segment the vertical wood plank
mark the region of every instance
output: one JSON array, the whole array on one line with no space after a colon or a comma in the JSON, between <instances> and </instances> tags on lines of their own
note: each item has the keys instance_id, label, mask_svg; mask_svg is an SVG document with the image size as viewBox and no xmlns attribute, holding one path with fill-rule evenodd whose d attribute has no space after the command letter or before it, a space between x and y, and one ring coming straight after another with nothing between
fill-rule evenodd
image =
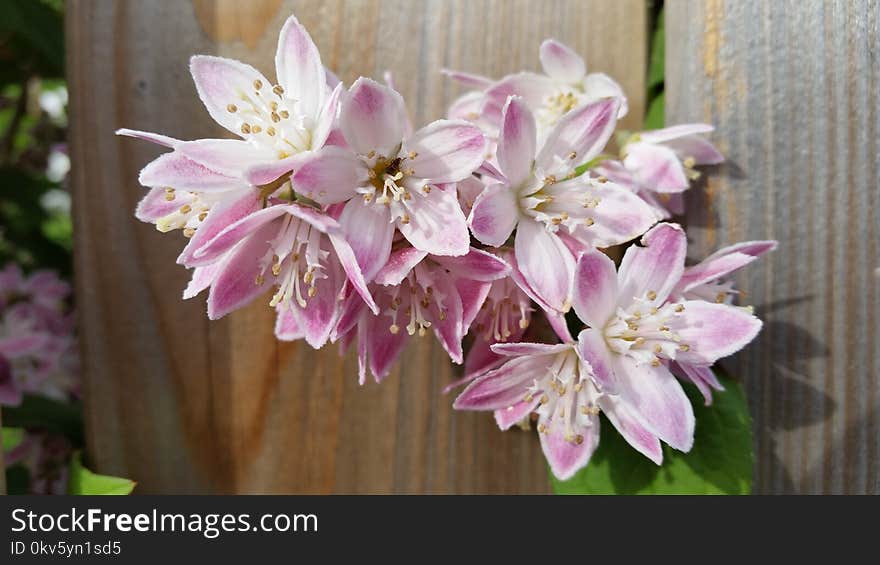
<instances>
[{"instance_id":1,"label":"vertical wood plank","mask_svg":"<svg viewBox=\"0 0 880 565\"><path fill-rule=\"evenodd\" d=\"M667 122L704 121L716 125L715 140L730 161L690 196L687 219L697 258L723 245L746 239L772 238L780 240L780 249L737 279L766 325L757 343L726 366L746 383L756 428L756 491L768 493L880 493L880 391L878 314L880 210L878 87L880 64L880 5L869 0L780 2L710 0L705 2L679 1L667 2Z\"/></svg>"},{"instance_id":2,"label":"vertical wood plank","mask_svg":"<svg viewBox=\"0 0 880 565\"><path fill-rule=\"evenodd\" d=\"M87 430L91 455L100 471L136 478L142 492L545 492L550 488L539 446L532 434L499 431L487 415L451 412L451 398L439 394L455 373L442 350L429 339L412 341L394 374L381 385L356 385L356 359L330 346L316 353L303 343L277 343L272 334L272 312L261 302L215 323L206 321L204 298L180 301L188 274L173 262L183 242L135 221L130 214L142 192L136 181L138 169L159 153L157 149L111 135L120 126L158 131L184 139L221 135L198 101L186 67L192 53L220 54L250 62L270 75L278 29L292 11L310 31L327 66L348 83L361 74L376 77L390 69L418 124L441 117L460 89L438 74L442 66L495 76L538 65L537 50L541 40L552 35L586 54L591 69L613 72L631 95L631 127L641 121L644 105L646 9L642 1L514 0L353 0L140 2L136 1L68 1L68 35L75 201L77 287L86 376Z\"/></svg>"}]
</instances>

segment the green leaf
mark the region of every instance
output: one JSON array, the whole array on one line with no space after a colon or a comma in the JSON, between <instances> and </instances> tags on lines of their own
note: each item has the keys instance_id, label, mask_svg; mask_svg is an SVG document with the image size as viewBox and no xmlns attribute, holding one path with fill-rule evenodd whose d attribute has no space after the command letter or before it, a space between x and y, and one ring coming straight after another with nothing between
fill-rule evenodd
<instances>
[{"instance_id":1,"label":"green leaf","mask_svg":"<svg viewBox=\"0 0 880 565\"><path fill-rule=\"evenodd\" d=\"M684 385L694 407L696 426L694 448L686 454L674 450L664 445L664 463L659 467L629 446L603 416L600 444L588 466L568 481L552 479L555 492L559 494L747 494L751 491L753 454L752 450L751 421L744 393L740 385L731 379L719 378L727 391L715 393L713 406L705 406L702 398L692 385Z\"/></svg>"},{"instance_id":2,"label":"green leaf","mask_svg":"<svg viewBox=\"0 0 880 565\"><path fill-rule=\"evenodd\" d=\"M664 109L665 97L663 92L662 92L652 100L649 106L644 123L644 130L658 129L664 127L665 118L664 113Z\"/></svg>"},{"instance_id":3,"label":"green leaf","mask_svg":"<svg viewBox=\"0 0 880 565\"><path fill-rule=\"evenodd\" d=\"M662 9L658 15L654 34L652 40L651 51L648 74L648 83L647 85L649 90L663 85L665 72L665 42L664 19L664 12Z\"/></svg>"},{"instance_id":4,"label":"green leaf","mask_svg":"<svg viewBox=\"0 0 880 565\"><path fill-rule=\"evenodd\" d=\"M2 434L2 451L6 453L16 448L21 443L24 438L25 430L21 428L9 427L3 427L0 430L0 434Z\"/></svg>"},{"instance_id":5,"label":"green leaf","mask_svg":"<svg viewBox=\"0 0 880 565\"><path fill-rule=\"evenodd\" d=\"M34 0L3 0L0 4L0 38L4 47L0 55L0 60L4 69L0 76L7 81L16 76L27 76L31 71L44 76L64 77L64 33L63 16L60 10L48 3ZM14 68L18 73L10 72Z\"/></svg>"},{"instance_id":6,"label":"green leaf","mask_svg":"<svg viewBox=\"0 0 880 565\"><path fill-rule=\"evenodd\" d=\"M68 494L75 495L129 495L137 484L129 479L96 474L86 468L82 465L80 452L75 452L71 461L69 477Z\"/></svg>"},{"instance_id":7,"label":"green leaf","mask_svg":"<svg viewBox=\"0 0 880 565\"><path fill-rule=\"evenodd\" d=\"M3 422L13 427L26 428L37 428L65 435L76 446L82 446L84 436L81 409L78 404L65 403L45 397L26 394L20 406L3 407Z\"/></svg>"}]
</instances>

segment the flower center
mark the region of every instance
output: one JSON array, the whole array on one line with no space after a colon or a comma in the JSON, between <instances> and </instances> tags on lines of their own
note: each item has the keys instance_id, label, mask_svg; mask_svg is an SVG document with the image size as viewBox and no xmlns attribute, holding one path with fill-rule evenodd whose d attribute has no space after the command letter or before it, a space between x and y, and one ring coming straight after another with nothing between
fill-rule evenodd
<instances>
[{"instance_id":1,"label":"flower center","mask_svg":"<svg viewBox=\"0 0 880 565\"><path fill-rule=\"evenodd\" d=\"M390 306L384 313L392 319L388 330L393 334L399 333L402 324L406 323L406 329L409 335L415 335L424 336L433 323L446 320L447 315L446 296L442 293L435 291L434 274L422 264L418 264L399 285L389 289L392 294Z\"/></svg>"},{"instance_id":2,"label":"flower center","mask_svg":"<svg viewBox=\"0 0 880 565\"><path fill-rule=\"evenodd\" d=\"M410 223L412 210L407 203L412 199L412 188L416 181L412 176L416 173L407 162L417 158L417 153L411 152L407 155L402 155L398 153L393 157L387 157L372 151L368 154L359 156L367 171L368 185L358 188L358 192L363 195L364 203L388 207L391 214L391 219L406 224ZM430 185L425 184L417 191L425 195L431 192Z\"/></svg>"},{"instance_id":3,"label":"flower center","mask_svg":"<svg viewBox=\"0 0 880 565\"><path fill-rule=\"evenodd\" d=\"M260 80L255 80L252 85L252 90L241 90L238 98L227 105L226 110L237 117L240 134L246 139L251 140L262 146L269 146L277 150L279 159L311 149L313 118L303 115L296 101L283 97L284 91L280 85L269 87Z\"/></svg>"},{"instance_id":4,"label":"flower center","mask_svg":"<svg viewBox=\"0 0 880 565\"><path fill-rule=\"evenodd\" d=\"M306 307L308 299L317 295L319 281L328 277L325 263L330 253L321 248L323 234L308 223L292 216L286 216L278 235L270 244L270 249L261 262L261 272L257 275L255 283L261 285L265 283L266 271L270 269L277 285L276 291L269 303L272 308L280 304L289 309L294 301L301 308Z\"/></svg>"},{"instance_id":5,"label":"flower center","mask_svg":"<svg viewBox=\"0 0 880 565\"><path fill-rule=\"evenodd\" d=\"M602 199L600 195L602 186L608 180L603 178L595 179L584 177L574 178L575 173L573 170L560 180L556 175L545 175L539 189L520 199L520 206L523 213L546 225L550 231L555 232L562 226L566 227L571 234L579 228L589 228L595 224L595 210L600 204ZM575 159L576 155L572 153L567 159Z\"/></svg>"},{"instance_id":6,"label":"flower center","mask_svg":"<svg viewBox=\"0 0 880 565\"><path fill-rule=\"evenodd\" d=\"M627 309L619 308L604 329L605 340L611 350L622 355L627 355L642 363L649 363L655 367L660 365L661 359L674 360L679 351L688 351L690 347L675 331L680 325L680 318L685 309L682 303L667 303L660 307L651 306L651 302L656 298L656 291L648 291L644 297L636 299Z\"/></svg>"},{"instance_id":7,"label":"flower center","mask_svg":"<svg viewBox=\"0 0 880 565\"><path fill-rule=\"evenodd\" d=\"M553 94L545 97L543 104L536 112L536 117L540 125L546 128L552 127L567 113L578 106L580 103L580 97L578 92L573 89L566 88L560 90Z\"/></svg>"},{"instance_id":8,"label":"flower center","mask_svg":"<svg viewBox=\"0 0 880 565\"><path fill-rule=\"evenodd\" d=\"M163 233L182 228L185 237L192 237L197 229L207 216L211 208L215 204L223 197L223 193L203 193L183 191L168 187L165 191L165 200L169 202L176 201L181 205L173 212L156 220L156 229Z\"/></svg>"},{"instance_id":9,"label":"flower center","mask_svg":"<svg viewBox=\"0 0 880 565\"><path fill-rule=\"evenodd\" d=\"M482 306L479 320L475 325L476 332L481 332L485 341L490 342L505 342L519 329L524 330L529 326L532 310L529 300L509 277L493 282L487 297Z\"/></svg>"},{"instance_id":10,"label":"flower center","mask_svg":"<svg viewBox=\"0 0 880 565\"><path fill-rule=\"evenodd\" d=\"M523 401L532 402L534 398L540 398L540 403L536 410L542 420L538 427L539 433L549 433L552 425L562 425L564 440L578 444L585 440L578 430L593 424L590 418L600 413L596 402L599 394L573 346L565 351L557 354L544 372L537 377Z\"/></svg>"}]
</instances>

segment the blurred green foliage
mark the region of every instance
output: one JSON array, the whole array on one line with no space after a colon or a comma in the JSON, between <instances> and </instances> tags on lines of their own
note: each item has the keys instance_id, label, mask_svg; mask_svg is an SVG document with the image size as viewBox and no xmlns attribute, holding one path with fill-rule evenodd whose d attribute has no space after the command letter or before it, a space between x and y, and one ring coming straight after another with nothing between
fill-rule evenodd
<instances>
[{"instance_id":1,"label":"blurred green foliage","mask_svg":"<svg viewBox=\"0 0 880 565\"><path fill-rule=\"evenodd\" d=\"M66 91L64 79L64 48L63 3L59 0L3 0L0 4L0 265L13 260L25 269L52 268L67 276L71 272L72 230L66 186Z\"/></svg>"}]
</instances>

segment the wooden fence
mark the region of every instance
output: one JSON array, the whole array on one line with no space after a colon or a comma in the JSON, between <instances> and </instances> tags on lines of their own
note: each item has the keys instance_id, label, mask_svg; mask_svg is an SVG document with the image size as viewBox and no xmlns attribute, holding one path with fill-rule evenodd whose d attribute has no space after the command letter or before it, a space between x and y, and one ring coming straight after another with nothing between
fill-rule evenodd
<instances>
[{"instance_id":1,"label":"wooden fence","mask_svg":"<svg viewBox=\"0 0 880 565\"><path fill-rule=\"evenodd\" d=\"M648 7L642 0L355 0L142 2L133 0L69 0L67 26L78 299L84 355L87 435L91 459L99 471L136 478L140 492L549 492L545 464L532 434L498 431L489 416L451 411L451 399L438 393L454 375L444 353L431 339L413 340L399 367L383 385L356 385L356 360L330 346L317 353L302 343L278 343L272 336L272 312L261 302L214 323L206 320L204 299L180 300L188 272L173 263L183 241L133 220L132 211L142 192L136 173L159 150L112 134L122 125L190 139L222 135L198 102L186 65L191 53L209 53L239 58L270 72L278 29L292 11L311 32L327 65L346 81L391 70L418 123L439 117L460 90L437 72L446 66L494 76L536 66L539 41L554 36L585 54L591 70L607 71L621 82L630 98L629 128L638 128L644 112ZM693 237L700 253L737 239L776 237L782 249L741 280L768 324L760 342L730 366L747 381L756 423L757 491L870 492L878 491L877 290L877 7L867 0L838 5L817 1L785 4L753 2L668 2L667 102L670 120L708 120L720 128L714 138L732 160L693 202Z\"/></svg>"}]
</instances>

